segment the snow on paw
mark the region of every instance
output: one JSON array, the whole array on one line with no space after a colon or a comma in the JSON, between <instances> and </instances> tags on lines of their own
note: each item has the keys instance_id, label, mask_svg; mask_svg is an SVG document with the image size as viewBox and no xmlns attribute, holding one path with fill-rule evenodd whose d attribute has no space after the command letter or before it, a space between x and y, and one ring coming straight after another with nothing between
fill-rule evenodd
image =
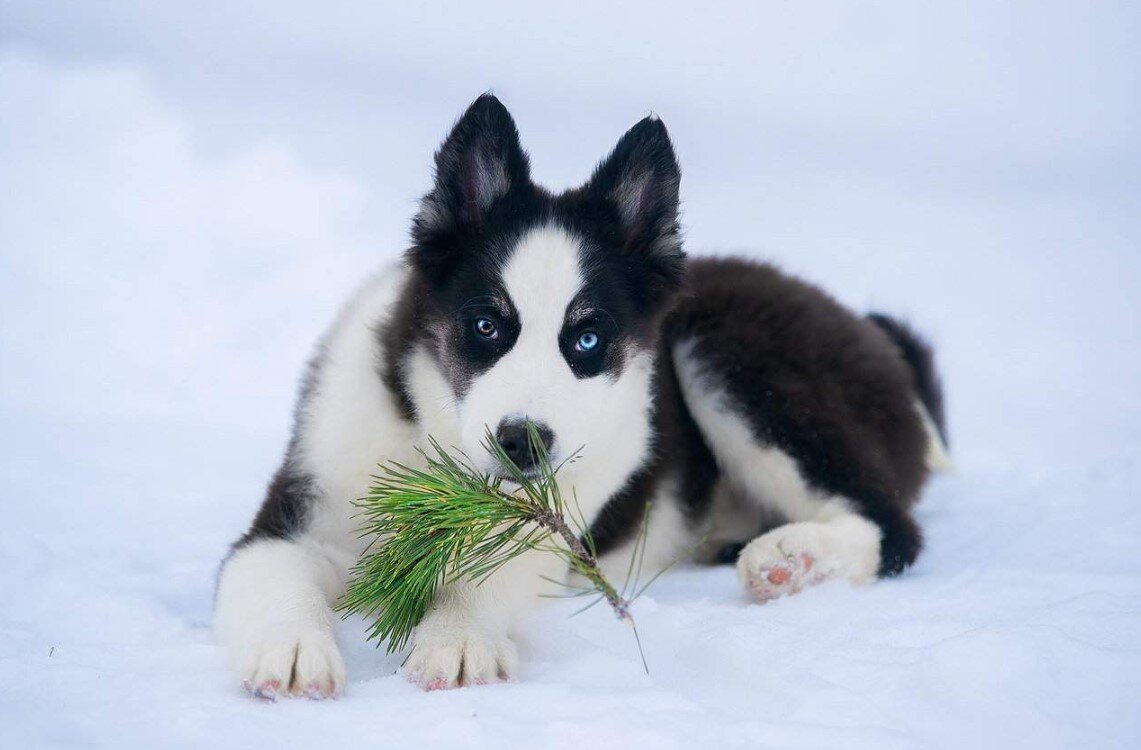
<instances>
[{"instance_id":1,"label":"snow on paw","mask_svg":"<svg viewBox=\"0 0 1141 750\"><path fill-rule=\"evenodd\" d=\"M422 628L417 631L412 652L407 661L404 670L408 679L428 691L447 689L470 685L478 685L514 679L518 663L516 647L506 635L498 637L460 630Z\"/></svg>"},{"instance_id":2,"label":"snow on paw","mask_svg":"<svg viewBox=\"0 0 1141 750\"><path fill-rule=\"evenodd\" d=\"M275 701L283 697L303 697L318 699L334 697L340 693L345 683L345 672L342 658L331 634L320 630L294 637L277 637L263 641L259 648L250 650L250 655L242 669L242 684L254 697L264 700Z\"/></svg>"},{"instance_id":3,"label":"snow on paw","mask_svg":"<svg viewBox=\"0 0 1141 750\"><path fill-rule=\"evenodd\" d=\"M815 522L788 524L777 528L753 540L742 550L737 563L738 575L749 593L762 603L789 594L797 593L806 586L819 582L830 576L821 564L826 554L825 535Z\"/></svg>"}]
</instances>

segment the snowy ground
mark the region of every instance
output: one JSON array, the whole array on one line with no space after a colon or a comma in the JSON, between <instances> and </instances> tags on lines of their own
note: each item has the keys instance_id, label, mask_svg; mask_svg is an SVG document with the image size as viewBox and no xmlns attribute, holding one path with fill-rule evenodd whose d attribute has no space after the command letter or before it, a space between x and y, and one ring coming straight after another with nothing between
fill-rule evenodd
<instances>
[{"instance_id":1,"label":"snowy ground","mask_svg":"<svg viewBox=\"0 0 1141 750\"><path fill-rule=\"evenodd\" d=\"M660 2L651 13L579 2L543 19L423 6L386 18L363 2L333 12L310 4L230 3L210 14L179 4L68 5L0 2L0 626L0 747L872 747L1136 747L1141 745L1141 509L1133 471L1141 461L1141 62L1137 6L1097 3L813 4L709 8L693 19ZM849 304L906 314L936 342L946 379L957 472L934 480L919 511L929 546L906 576L859 590L833 583L762 607L746 602L730 569L681 569L661 579L635 609L651 672L644 675L629 633L600 608L573 619L558 605L527 622L520 682L425 695L394 674L399 661L365 644L359 621L344 626L350 685L338 702L254 703L232 684L208 627L216 562L250 518L285 440L292 393L308 348L341 299L368 270L398 252L435 143L468 100L492 85L516 115L540 180L557 187L582 179L625 128L654 108L671 128L682 162L690 250L733 250L773 259L823 284Z\"/></svg>"}]
</instances>

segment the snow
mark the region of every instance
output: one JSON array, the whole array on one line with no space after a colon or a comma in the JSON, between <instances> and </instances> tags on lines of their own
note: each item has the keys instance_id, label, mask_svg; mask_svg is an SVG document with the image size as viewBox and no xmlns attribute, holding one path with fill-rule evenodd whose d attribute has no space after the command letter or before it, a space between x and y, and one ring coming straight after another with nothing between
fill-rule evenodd
<instances>
[{"instance_id":1,"label":"snow","mask_svg":"<svg viewBox=\"0 0 1141 750\"><path fill-rule=\"evenodd\" d=\"M1116 3L892 4L836 1L821 4L630 8L581 1L537 17L501 4L493 11L419 6L384 13L371 4L230 3L210 14L184 4L82 4L62 13L35 1L0 5L0 693L0 747L454 746L459 747L1135 747L1141 744L1141 509L1131 471L1141 462L1141 62L1138 8ZM906 576L859 589L835 582L761 607L746 602L730 569L678 569L661 578L634 608L651 673L644 674L630 633L600 606L572 619L577 603L557 603L525 623L519 683L423 694L396 675L400 659L372 648L356 620L342 627L351 684L338 702L255 703L234 686L208 628L214 575L225 549L249 521L286 439L293 392L310 346L348 291L372 268L401 251L416 198L427 186L431 149L467 101L492 85L516 115L540 181L558 187L581 180L626 127L652 109L669 125L681 158L690 251L735 250L779 261L857 307L906 314L935 341L946 380L956 471L933 480L919 510L928 549Z\"/></svg>"}]
</instances>

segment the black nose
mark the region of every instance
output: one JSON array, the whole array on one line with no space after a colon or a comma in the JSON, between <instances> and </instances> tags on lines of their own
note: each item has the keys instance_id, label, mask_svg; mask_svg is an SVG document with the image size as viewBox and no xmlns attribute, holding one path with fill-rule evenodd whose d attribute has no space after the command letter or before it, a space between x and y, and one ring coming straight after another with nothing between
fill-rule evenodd
<instances>
[{"instance_id":1,"label":"black nose","mask_svg":"<svg viewBox=\"0 0 1141 750\"><path fill-rule=\"evenodd\" d=\"M538 461L538 456L530 444L527 425L529 420L521 419L512 419L501 422L496 432L496 440L504 452L521 471L528 471L534 468ZM549 452L553 444L553 432L545 425L538 422L532 422L545 450Z\"/></svg>"}]
</instances>

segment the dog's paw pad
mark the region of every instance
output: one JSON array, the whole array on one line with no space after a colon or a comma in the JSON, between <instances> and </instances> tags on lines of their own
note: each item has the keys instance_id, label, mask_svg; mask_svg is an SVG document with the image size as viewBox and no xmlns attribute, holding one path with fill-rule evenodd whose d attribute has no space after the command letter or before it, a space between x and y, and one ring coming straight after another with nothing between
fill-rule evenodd
<instances>
[{"instance_id":1,"label":"dog's paw pad","mask_svg":"<svg viewBox=\"0 0 1141 750\"><path fill-rule=\"evenodd\" d=\"M471 685L482 685L513 678L517 668L516 648L509 638L451 632L433 633L429 627L417 634L413 650L405 666L405 676L426 691L442 690Z\"/></svg>"},{"instance_id":2,"label":"dog's paw pad","mask_svg":"<svg viewBox=\"0 0 1141 750\"><path fill-rule=\"evenodd\" d=\"M301 694L306 698L313 700L321 700L336 697L336 691L328 685L315 682L310 682L304 689Z\"/></svg>"},{"instance_id":3,"label":"dog's paw pad","mask_svg":"<svg viewBox=\"0 0 1141 750\"><path fill-rule=\"evenodd\" d=\"M738 561L738 572L747 590L760 602L766 602L782 596L799 592L802 588L825 579L817 564L817 554L811 550L816 542L808 534L779 534L775 537L771 535L782 530L778 529L755 540L743 550Z\"/></svg>"},{"instance_id":4,"label":"dog's paw pad","mask_svg":"<svg viewBox=\"0 0 1141 750\"><path fill-rule=\"evenodd\" d=\"M765 577L769 583L775 586L780 586L786 584L790 579L792 574L788 567L781 566L775 566L769 569Z\"/></svg>"},{"instance_id":5,"label":"dog's paw pad","mask_svg":"<svg viewBox=\"0 0 1141 750\"><path fill-rule=\"evenodd\" d=\"M242 669L242 686L255 698L272 702L285 697L305 697L313 700L335 697L341 690L345 681L343 661L331 634L317 630L297 637L278 638L262 643L257 649L250 649L251 656Z\"/></svg>"},{"instance_id":6,"label":"dog's paw pad","mask_svg":"<svg viewBox=\"0 0 1141 750\"><path fill-rule=\"evenodd\" d=\"M255 688L248 680L242 682L254 698L269 702L276 702L281 696L281 689L280 681L276 680L268 680L259 684Z\"/></svg>"}]
</instances>

